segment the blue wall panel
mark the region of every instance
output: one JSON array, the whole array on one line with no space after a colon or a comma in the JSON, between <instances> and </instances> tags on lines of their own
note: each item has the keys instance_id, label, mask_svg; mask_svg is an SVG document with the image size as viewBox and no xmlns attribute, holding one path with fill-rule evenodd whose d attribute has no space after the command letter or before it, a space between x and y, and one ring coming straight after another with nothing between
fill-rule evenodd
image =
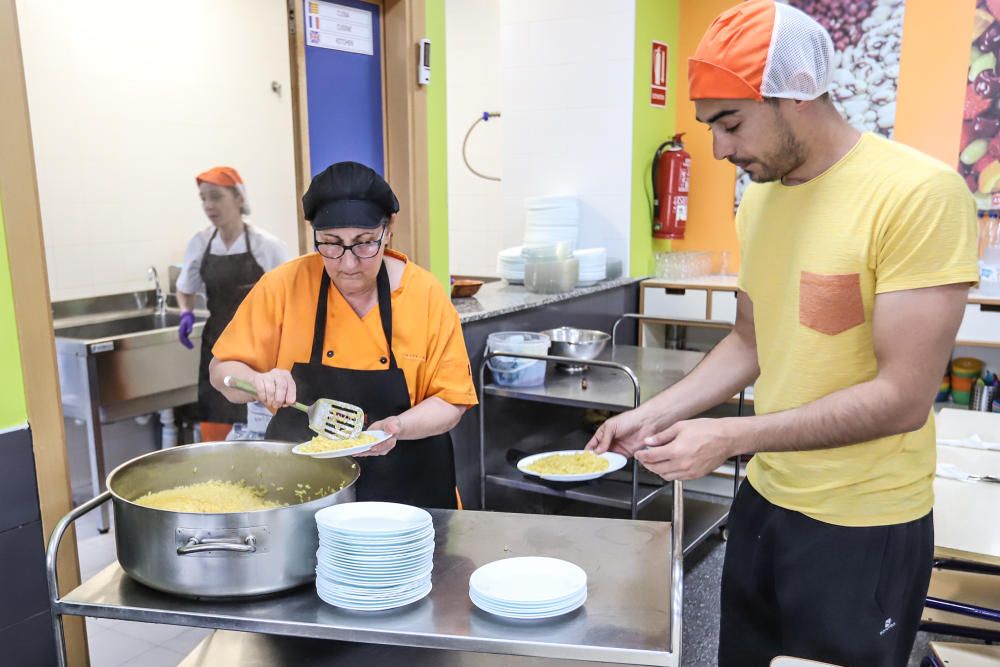
<instances>
[{"instance_id":1,"label":"blue wall panel","mask_svg":"<svg viewBox=\"0 0 1000 667\"><path fill-rule=\"evenodd\" d=\"M336 4L372 12L374 52L371 56L310 46L307 41L305 50L309 128L310 171L313 176L334 162L352 160L366 164L384 176L384 148L382 107L380 10L378 6L361 0L337 0ZM308 13L304 11L304 21L309 22Z\"/></svg>"}]
</instances>

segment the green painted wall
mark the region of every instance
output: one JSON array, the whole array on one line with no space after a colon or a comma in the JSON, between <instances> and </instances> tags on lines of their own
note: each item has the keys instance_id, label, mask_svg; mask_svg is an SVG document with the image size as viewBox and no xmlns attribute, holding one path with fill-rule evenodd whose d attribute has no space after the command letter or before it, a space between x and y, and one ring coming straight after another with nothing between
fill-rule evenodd
<instances>
[{"instance_id":1,"label":"green painted wall","mask_svg":"<svg viewBox=\"0 0 1000 667\"><path fill-rule=\"evenodd\" d=\"M3 388L0 392L0 430L24 424L27 419L27 413L24 388L24 379L21 364L13 301L13 293L11 281L2 208L0 206L0 384Z\"/></svg>"},{"instance_id":2,"label":"green painted wall","mask_svg":"<svg viewBox=\"0 0 1000 667\"><path fill-rule=\"evenodd\" d=\"M432 67L431 82L427 90L428 175L430 231L430 265L428 269L447 287L449 283L449 245L448 204L446 74L445 0L426 0L425 28L432 45Z\"/></svg>"},{"instance_id":3,"label":"green painted wall","mask_svg":"<svg viewBox=\"0 0 1000 667\"><path fill-rule=\"evenodd\" d=\"M685 71L678 62L680 10L680 0L636 0L632 172L630 274L637 277L654 274L654 253L670 250L670 241L652 239L652 217L651 168L653 155L657 147L675 132L676 98L679 86L678 73ZM663 108L650 106L651 44L655 40L668 44L668 79L667 106Z\"/></svg>"}]
</instances>

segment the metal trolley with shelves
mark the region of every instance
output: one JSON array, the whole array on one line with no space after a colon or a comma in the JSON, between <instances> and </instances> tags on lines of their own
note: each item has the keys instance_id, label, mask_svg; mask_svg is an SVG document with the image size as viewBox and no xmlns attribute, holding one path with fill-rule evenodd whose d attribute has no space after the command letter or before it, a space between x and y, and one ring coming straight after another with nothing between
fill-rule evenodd
<instances>
[{"instance_id":1,"label":"metal trolley with shelves","mask_svg":"<svg viewBox=\"0 0 1000 667\"><path fill-rule=\"evenodd\" d=\"M58 523L48 544L46 562L52 623L56 639L58 665L65 667L67 659L62 620L67 615L209 628L216 630L181 663L185 667L241 664L253 667L293 664L303 667L347 667L357 664L468 667L594 667L602 664L678 667L681 663L681 606L682 564L677 540L683 531L679 512L674 523L431 509L435 530L433 588L425 599L397 609L380 612L354 612L325 604L310 585L265 597L232 599L193 599L160 592L132 580L116 562L71 591L61 594L55 566L61 542L71 524L111 499L108 491L72 510ZM511 556L548 556L573 561L588 573L588 598L583 608L555 618L538 621L511 621L476 609L469 599L469 577L480 565ZM232 555L239 558L255 558L251 552Z\"/></svg>"},{"instance_id":2,"label":"metal trolley with shelves","mask_svg":"<svg viewBox=\"0 0 1000 667\"><path fill-rule=\"evenodd\" d=\"M682 483L667 484L641 470L635 458L627 468L594 481L569 485L549 482L524 475L513 466L500 470L490 470L487 455L487 396L580 408L620 412L633 409L675 383L692 370L706 356L700 352L643 347L617 344L618 325L627 320L658 320L662 318L626 313L614 323L610 346L596 359L587 361L588 370L582 375L563 373L557 370L547 372L544 384L532 387L510 387L486 382L486 371L490 358L503 357L566 364L580 364L581 360L547 354L541 355L487 351L479 367L480 504L487 509L487 491L490 486L507 488L626 511L631 519L639 519L641 511L670 489L673 493L672 517L683 515L686 537L682 542L685 555L724 524L728 517L729 502L708 500L701 494L684 494ZM734 496L740 480L739 460L734 458ZM744 397L742 391L738 398L738 414L743 415ZM693 321L685 324L696 326L702 323Z\"/></svg>"}]
</instances>

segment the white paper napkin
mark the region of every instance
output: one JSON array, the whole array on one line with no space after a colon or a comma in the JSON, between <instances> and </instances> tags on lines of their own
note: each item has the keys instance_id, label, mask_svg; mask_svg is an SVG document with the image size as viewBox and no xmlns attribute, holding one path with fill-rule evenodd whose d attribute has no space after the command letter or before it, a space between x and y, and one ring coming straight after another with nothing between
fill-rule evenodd
<instances>
[{"instance_id":1,"label":"white paper napkin","mask_svg":"<svg viewBox=\"0 0 1000 667\"><path fill-rule=\"evenodd\" d=\"M961 447L984 450L1000 451L1000 442L992 442L982 440L979 434L974 434L966 438L956 439L937 439L938 445Z\"/></svg>"}]
</instances>

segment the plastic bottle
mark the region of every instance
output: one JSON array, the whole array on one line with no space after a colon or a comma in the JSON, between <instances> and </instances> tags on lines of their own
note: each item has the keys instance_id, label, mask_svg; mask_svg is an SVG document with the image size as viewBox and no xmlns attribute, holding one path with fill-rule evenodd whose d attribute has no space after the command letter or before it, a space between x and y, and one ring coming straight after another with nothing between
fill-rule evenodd
<instances>
[{"instance_id":1,"label":"plastic bottle","mask_svg":"<svg viewBox=\"0 0 1000 667\"><path fill-rule=\"evenodd\" d=\"M980 280L979 291L985 295L1000 295L1000 237L1000 219L996 211L990 211L988 221L986 243L980 263Z\"/></svg>"}]
</instances>

